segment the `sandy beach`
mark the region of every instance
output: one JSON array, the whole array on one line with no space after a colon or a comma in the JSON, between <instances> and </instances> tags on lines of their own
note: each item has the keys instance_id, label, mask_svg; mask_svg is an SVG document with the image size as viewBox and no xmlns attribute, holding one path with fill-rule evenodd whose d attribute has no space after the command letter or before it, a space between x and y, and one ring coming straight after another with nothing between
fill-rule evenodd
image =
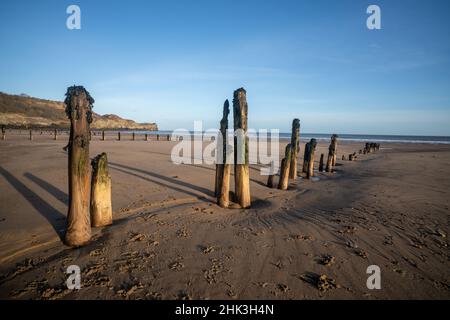
<instances>
[{"instance_id":1,"label":"sandy beach","mask_svg":"<svg viewBox=\"0 0 450 320\"><path fill-rule=\"evenodd\" d=\"M363 148L363 142L339 142L336 173L317 173L314 181L302 179L290 183L288 192L266 188L267 177L261 176L257 165L250 165L252 204L251 209L221 209L216 203L214 192L215 167L211 165L174 165L169 155L176 141L143 141L142 135L136 142L126 135L118 142L112 134L103 142L95 135L90 146L90 158L104 151L108 154L112 184L113 226L93 230L92 241L86 246L73 250L62 243L68 201L67 154L61 149L67 144L67 137L62 136L55 142L50 135L38 135L30 142L24 134L0 142L0 299L388 299L450 299L450 258L448 244L450 217L450 145L383 143L379 152L358 156L357 161L340 160L343 154L347 155ZM81 267L81 289L73 291L66 288L66 267L75 264ZM368 290L366 268L377 264L381 270L381 290ZM327 154L329 141L319 141L315 158L316 169L321 152ZM301 169L305 141L302 140L299 163ZM328 280L323 286L318 280L325 274ZM281 153L287 142L279 144Z\"/></svg>"}]
</instances>

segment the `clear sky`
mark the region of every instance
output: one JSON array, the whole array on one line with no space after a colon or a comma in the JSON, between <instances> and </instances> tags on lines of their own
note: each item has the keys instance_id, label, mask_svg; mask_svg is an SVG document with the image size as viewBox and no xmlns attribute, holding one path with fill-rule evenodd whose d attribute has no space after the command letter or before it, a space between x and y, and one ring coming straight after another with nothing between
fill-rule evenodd
<instances>
[{"instance_id":1,"label":"clear sky","mask_svg":"<svg viewBox=\"0 0 450 320\"><path fill-rule=\"evenodd\" d=\"M46 1L1 0L0 8L0 91L16 94L24 93L41 98L62 100L67 87L74 84L84 85L95 99L94 110L101 114L112 113L141 122L158 122L160 129L193 128L193 120L203 120L206 128L217 127L221 117L223 101L232 98L233 91L242 86L247 90L249 106L249 125L253 128L277 128L287 132L294 117L301 118L302 132L331 133L450 135L450 1L400 0L331 0L299 1L219 0L103 1L99 0L69 1L62 0ZM381 7L382 30L368 30L366 26L367 8L371 3ZM71 3L81 7L81 30L67 30L66 25L66 9Z\"/></svg>"}]
</instances>

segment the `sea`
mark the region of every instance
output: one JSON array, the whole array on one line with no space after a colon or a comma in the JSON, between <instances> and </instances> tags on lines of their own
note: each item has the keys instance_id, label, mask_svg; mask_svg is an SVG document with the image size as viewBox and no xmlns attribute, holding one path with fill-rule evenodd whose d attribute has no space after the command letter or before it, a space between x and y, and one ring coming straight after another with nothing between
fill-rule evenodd
<instances>
[{"instance_id":1,"label":"sea","mask_svg":"<svg viewBox=\"0 0 450 320\"><path fill-rule=\"evenodd\" d=\"M380 143L384 142L403 143L415 143L438 144L450 144L450 136L426 136L404 135L379 135L357 134L338 134L339 140L344 141L369 142L375 142ZM301 140L309 140L312 138L329 141L332 134L314 133L300 133ZM173 131L167 130L161 130L159 131L134 131L138 134L143 134L147 133L150 134L171 135ZM289 133L279 133L280 140L290 140L291 134ZM200 134L197 133L194 135L199 138Z\"/></svg>"}]
</instances>

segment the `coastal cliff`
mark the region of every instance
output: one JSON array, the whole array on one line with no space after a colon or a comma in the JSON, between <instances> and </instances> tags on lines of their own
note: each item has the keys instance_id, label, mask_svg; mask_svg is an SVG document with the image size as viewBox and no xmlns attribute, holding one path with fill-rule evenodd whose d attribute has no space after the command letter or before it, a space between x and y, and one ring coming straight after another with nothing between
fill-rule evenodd
<instances>
[{"instance_id":1,"label":"coastal cliff","mask_svg":"<svg viewBox=\"0 0 450 320\"><path fill-rule=\"evenodd\" d=\"M69 121L66 115L64 103L60 101L55 101L36 98L25 95L11 95L0 92L0 124L15 127L48 127L69 128ZM91 126L92 129L120 129L141 130L156 131L158 128L156 123L138 123L132 120L125 119L113 114L100 115L93 112L93 122Z\"/></svg>"}]
</instances>

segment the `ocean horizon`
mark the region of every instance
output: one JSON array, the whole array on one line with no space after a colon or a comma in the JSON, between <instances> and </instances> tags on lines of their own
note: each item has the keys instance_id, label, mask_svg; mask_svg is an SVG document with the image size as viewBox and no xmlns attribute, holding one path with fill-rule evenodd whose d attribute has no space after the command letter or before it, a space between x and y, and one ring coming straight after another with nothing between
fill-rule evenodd
<instances>
[{"instance_id":1,"label":"ocean horizon","mask_svg":"<svg viewBox=\"0 0 450 320\"><path fill-rule=\"evenodd\" d=\"M363 134L338 134L339 140L344 141L374 142L409 143L443 144L450 144L450 136L439 136L407 135L385 135ZM308 140L312 138L319 140L329 140L332 134L316 133L300 133L300 140ZM125 133L135 132L137 134L158 134L163 135L172 134L173 130L144 131L136 130L138 131L122 131ZM284 131L279 133L280 140L289 140L292 134ZM190 131L191 135L194 131ZM197 137L200 134L196 133Z\"/></svg>"}]
</instances>

